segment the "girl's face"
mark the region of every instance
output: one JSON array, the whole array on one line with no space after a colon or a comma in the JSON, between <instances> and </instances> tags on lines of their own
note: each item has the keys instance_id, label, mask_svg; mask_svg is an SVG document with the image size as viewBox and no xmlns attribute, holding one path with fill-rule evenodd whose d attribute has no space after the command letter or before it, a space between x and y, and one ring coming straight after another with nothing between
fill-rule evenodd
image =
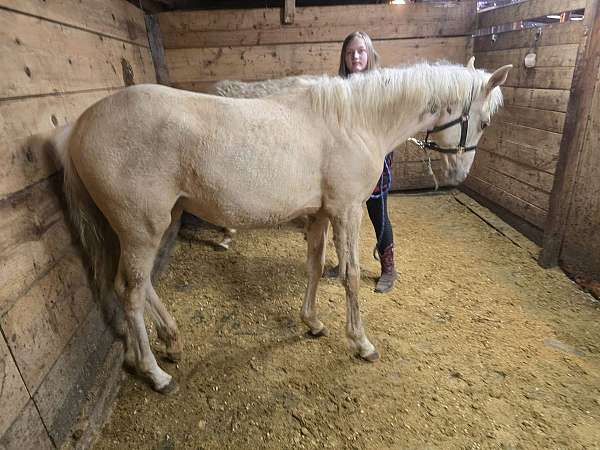
<instances>
[{"instance_id":1,"label":"girl's face","mask_svg":"<svg viewBox=\"0 0 600 450\"><path fill-rule=\"evenodd\" d=\"M345 55L345 62L347 70L351 73L355 73L364 71L367 68L368 58L367 48L363 39L357 36L352 39L346 48Z\"/></svg>"}]
</instances>

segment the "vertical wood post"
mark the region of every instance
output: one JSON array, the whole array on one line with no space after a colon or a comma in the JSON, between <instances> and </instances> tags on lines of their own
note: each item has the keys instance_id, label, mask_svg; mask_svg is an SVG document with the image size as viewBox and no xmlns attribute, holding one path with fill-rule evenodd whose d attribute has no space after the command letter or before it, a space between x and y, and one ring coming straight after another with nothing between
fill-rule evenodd
<instances>
[{"instance_id":1,"label":"vertical wood post","mask_svg":"<svg viewBox=\"0 0 600 450\"><path fill-rule=\"evenodd\" d=\"M543 248L538 261L542 267L551 267L558 264L562 245L565 237L566 226L577 176L579 162L585 139L593 100L593 92L600 64L600 0L588 0L585 8L584 24L585 34L580 44L572 82L557 166L550 201L550 205L545 226Z\"/></svg>"},{"instance_id":2,"label":"vertical wood post","mask_svg":"<svg viewBox=\"0 0 600 450\"><path fill-rule=\"evenodd\" d=\"M165 58L164 47L157 17L157 15L144 15L145 21L151 53L156 74L157 83L169 86L170 82L169 74Z\"/></svg>"},{"instance_id":3,"label":"vertical wood post","mask_svg":"<svg viewBox=\"0 0 600 450\"><path fill-rule=\"evenodd\" d=\"M282 23L285 24L293 24L294 22L295 8L295 0L284 0L284 5L282 13Z\"/></svg>"}]
</instances>

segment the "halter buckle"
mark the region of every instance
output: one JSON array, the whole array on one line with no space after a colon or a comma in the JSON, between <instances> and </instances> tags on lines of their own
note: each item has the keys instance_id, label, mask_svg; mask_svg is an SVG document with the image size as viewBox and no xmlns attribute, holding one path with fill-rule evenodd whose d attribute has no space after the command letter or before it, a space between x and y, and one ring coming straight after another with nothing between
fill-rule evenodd
<instances>
[{"instance_id":1,"label":"halter buckle","mask_svg":"<svg viewBox=\"0 0 600 450\"><path fill-rule=\"evenodd\" d=\"M457 150L456 155L462 155L465 151L466 150L464 146L459 146L461 145L457 146Z\"/></svg>"}]
</instances>

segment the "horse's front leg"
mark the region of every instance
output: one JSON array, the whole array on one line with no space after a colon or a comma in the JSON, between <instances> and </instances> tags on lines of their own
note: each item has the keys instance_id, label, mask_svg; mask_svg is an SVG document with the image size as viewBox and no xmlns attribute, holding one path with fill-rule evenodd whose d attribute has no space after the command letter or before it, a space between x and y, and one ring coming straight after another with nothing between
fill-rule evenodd
<instances>
[{"instance_id":1,"label":"horse's front leg","mask_svg":"<svg viewBox=\"0 0 600 450\"><path fill-rule=\"evenodd\" d=\"M316 292L319 280L322 274L325 261L325 255L327 231L329 222L327 216L314 216L309 218L307 229L307 261L308 283L301 312L301 319L309 328L309 336L315 337L326 336L328 333L327 329L317 317L316 304Z\"/></svg>"},{"instance_id":2,"label":"horse's front leg","mask_svg":"<svg viewBox=\"0 0 600 450\"><path fill-rule=\"evenodd\" d=\"M340 276L346 291L347 314L346 321L346 333L349 344L364 359L372 362L379 359L379 355L375 348L365 334L359 310L358 299L360 276L359 253L358 247L359 243L359 233L362 217L362 205L353 207L343 218L332 220L333 224L336 247L340 264L339 269Z\"/></svg>"}]
</instances>

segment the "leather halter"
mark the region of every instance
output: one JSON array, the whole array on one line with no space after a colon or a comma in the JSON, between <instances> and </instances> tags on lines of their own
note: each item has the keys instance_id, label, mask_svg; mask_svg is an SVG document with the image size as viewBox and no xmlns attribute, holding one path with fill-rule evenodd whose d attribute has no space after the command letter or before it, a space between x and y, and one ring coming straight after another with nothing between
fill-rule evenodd
<instances>
[{"instance_id":1,"label":"leather halter","mask_svg":"<svg viewBox=\"0 0 600 450\"><path fill-rule=\"evenodd\" d=\"M408 139L423 149L428 149L436 151L440 153L456 155L464 153L464 152L476 150L477 145L466 147L466 142L468 127L469 116L468 111L464 113L459 117L445 124L437 126L427 131L426 136L424 141L413 138ZM435 133L451 127L460 123L461 128L461 132L459 144L455 147L448 148L440 147L436 142L428 140L430 133Z\"/></svg>"},{"instance_id":2,"label":"leather halter","mask_svg":"<svg viewBox=\"0 0 600 450\"><path fill-rule=\"evenodd\" d=\"M468 151L476 150L477 145L466 147L466 141L468 129L468 123L469 119L468 112L466 112L456 119L427 131L425 141L423 142L424 148L430 149L445 154L461 154ZM438 132L451 127L460 123L461 131L460 140L458 146L450 148L443 148L433 141L429 141L429 134L432 133Z\"/></svg>"}]
</instances>

